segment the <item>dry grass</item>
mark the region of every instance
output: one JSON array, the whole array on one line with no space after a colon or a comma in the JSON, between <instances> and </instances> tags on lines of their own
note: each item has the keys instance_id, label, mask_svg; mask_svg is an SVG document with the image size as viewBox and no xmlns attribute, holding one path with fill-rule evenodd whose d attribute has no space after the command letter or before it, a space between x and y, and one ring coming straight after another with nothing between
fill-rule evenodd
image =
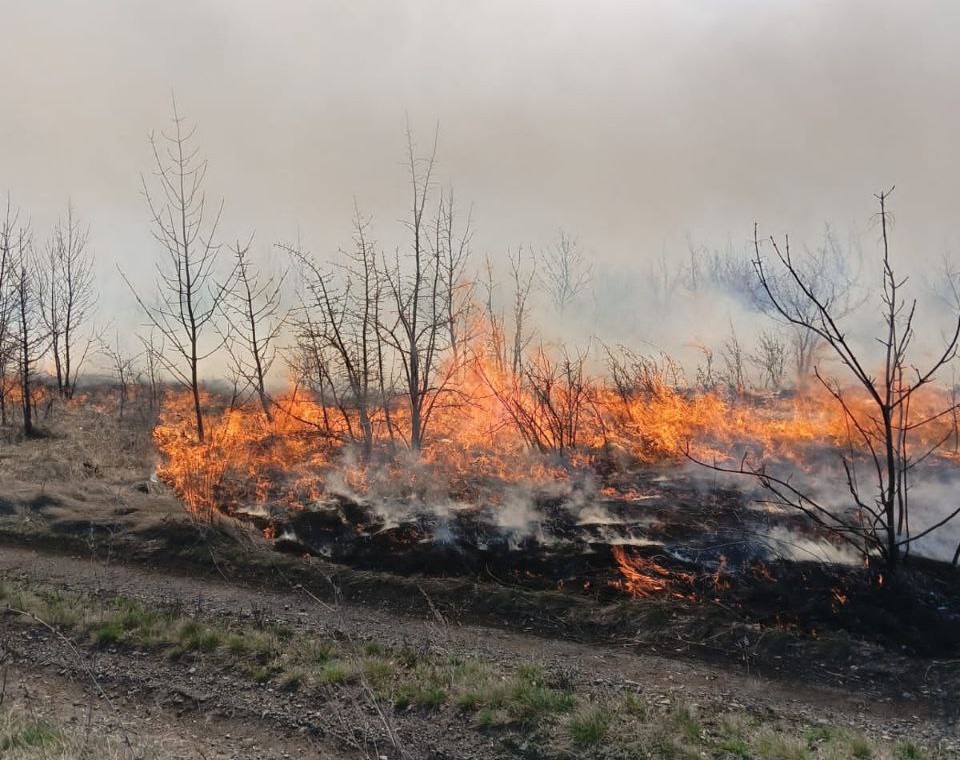
<instances>
[{"instance_id":1,"label":"dry grass","mask_svg":"<svg viewBox=\"0 0 960 760\"><path fill-rule=\"evenodd\" d=\"M133 757L147 759L162 757L154 748L140 743L128 745L120 735L111 735L105 727L99 726L88 729L71 725L62 725L47 717L39 717L24 706L6 703L10 695L0 707L0 756L6 760L76 760L80 758L96 758L100 760L128 760Z\"/></svg>"},{"instance_id":2,"label":"dry grass","mask_svg":"<svg viewBox=\"0 0 960 760\"><path fill-rule=\"evenodd\" d=\"M495 737L509 747L520 742L547 757L610 757L707 758L743 760L932 760L946 756L919 744L878 741L858 731L830 726L802 726L778 719L759 719L745 713L694 707L680 700L665 704L638 692L611 692L601 699L566 674L554 673L536 665L510 667L491 660L430 655L387 647L375 641L356 642L278 626L239 623L185 614L182 608L151 609L132 599L87 597L34 586L0 582L0 607L22 610L53 624L89 646L132 647L174 659L212 658L253 682L334 700L374 699L388 712L431 718L438 714ZM2 735L14 757L67 757L76 740L57 726L7 714ZM32 618L13 615L24 625L36 625Z\"/></svg>"}]
</instances>

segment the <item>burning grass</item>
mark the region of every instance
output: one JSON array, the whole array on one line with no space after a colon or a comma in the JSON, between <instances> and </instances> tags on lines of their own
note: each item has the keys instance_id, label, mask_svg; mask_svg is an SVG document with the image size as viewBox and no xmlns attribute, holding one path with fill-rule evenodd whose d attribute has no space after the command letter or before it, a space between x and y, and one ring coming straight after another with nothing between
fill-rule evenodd
<instances>
[{"instance_id":1,"label":"burning grass","mask_svg":"<svg viewBox=\"0 0 960 760\"><path fill-rule=\"evenodd\" d=\"M589 379L574 418L555 423L567 428L565 437L552 436L546 420L518 420L511 403L533 408L539 403L521 387L491 391L474 374L445 393L459 402L438 404L431 425L432 433L420 451L407 451L402 436L404 410L396 408L371 418L377 447L363 457L354 437L358 423L347 409L328 407L310 393L299 390L276 398L270 419L256 403L227 406L225 400L206 393L208 437L201 444L194 439L192 399L185 393L168 395L153 436L162 457L158 472L189 508L199 514L254 512L274 507L303 509L334 494L396 502L499 504L514 485L545 493L587 488L587 496L608 495L629 500L635 494L628 474L638 466L681 462L688 452L701 461L737 462L745 455L753 461L787 462L797 470L816 469L832 451L854 456L857 448L847 420L823 388L795 394L730 397L717 392L696 392L660 384L629 388ZM915 442L917 455L936 442L950 439L956 425L947 415ZM932 389L925 404L917 398L910 413L919 421L941 399ZM866 420L867 400L852 396L851 404ZM953 460L955 448L939 449L940 458ZM530 426L540 432L531 440Z\"/></svg>"},{"instance_id":2,"label":"burning grass","mask_svg":"<svg viewBox=\"0 0 960 760\"><path fill-rule=\"evenodd\" d=\"M621 363L611 379L543 368L538 376L551 379L544 387L532 386L476 357L472 367L451 374L451 385L435 397L429 435L419 451L405 446L403 408L385 403L365 420L375 445L365 451L356 437L361 424L352 407L324 405L323 399L300 389L274 399L269 417L258 404L231 404L207 394L207 436L201 444L194 439L192 399L186 394L169 394L153 436L162 457L157 472L192 512L210 520L220 512L252 519L278 547L301 554L317 554L360 567L406 573L492 575L546 586L592 589L599 581L632 596L663 594L688 599L708 597L770 560L819 558L854 565L865 560L815 523L773 504L763 514L723 478L705 486L706 476L690 476L688 460L777 467L852 522L868 520L844 484L843 458L849 471L870 463L870 454L852 431L849 417L825 388L770 395L733 395L676 387L642 364L627 372ZM956 474L958 433L954 416L931 413L945 404L945 390L928 387L914 397L903 425L926 421L903 456L912 461L910 477L926 471L934 482L950 483ZM870 400L851 390L845 394L847 407L865 426L870 419ZM689 494L662 487L657 473L680 473L685 462ZM934 512L942 508L931 495L914 487ZM597 568L616 567L613 578Z\"/></svg>"}]
</instances>

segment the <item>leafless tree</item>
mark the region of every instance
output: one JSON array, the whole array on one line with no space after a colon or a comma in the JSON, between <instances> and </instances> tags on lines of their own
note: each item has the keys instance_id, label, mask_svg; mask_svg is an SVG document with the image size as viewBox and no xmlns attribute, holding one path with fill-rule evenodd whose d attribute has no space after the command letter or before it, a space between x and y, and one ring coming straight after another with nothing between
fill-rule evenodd
<instances>
[{"instance_id":1,"label":"leafless tree","mask_svg":"<svg viewBox=\"0 0 960 760\"><path fill-rule=\"evenodd\" d=\"M234 270L228 281L223 305L229 327L226 343L236 374L253 389L268 420L272 420L271 402L266 389L266 378L276 357L276 341L286 321L281 298L286 272L264 278L254 267L248 257L252 239L243 244L238 241L232 251L235 258Z\"/></svg>"},{"instance_id":2,"label":"leafless tree","mask_svg":"<svg viewBox=\"0 0 960 760\"><path fill-rule=\"evenodd\" d=\"M559 358L553 359L541 345L524 364L521 375L511 375L488 384L527 443L542 453L555 453L563 455L577 446L582 423L590 400L590 387L584 371L585 354L571 355L561 348Z\"/></svg>"},{"instance_id":3,"label":"leafless tree","mask_svg":"<svg viewBox=\"0 0 960 760\"><path fill-rule=\"evenodd\" d=\"M470 320L473 313L473 299L475 284L468 272L471 251L470 246L473 234L472 225L472 213L468 213L462 229L457 228L457 209L453 190L451 187L441 199L435 223L435 250L439 252L439 262L445 308L444 318L454 365L460 368L470 336Z\"/></svg>"},{"instance_id":4,"label":"leafless tree","mask_svg":"<svg viewBox=\"0 0 960 760\"><path fill-rule=\"evenodd\" d=\"M531 257L529 268L525 268L523 260L523 251L522 247L517 250L516 256L512 256L510 260L511 268L511 280L513 288L512 308L513 330L513 337L511 345L511 368L514 375L519 375L522 367L524 354L533 339L533 334L529 327L530 298L536 275L536 261Z\"/></svg>"},{"instance_id":5,"label":"leafless tree","mask_svg":"<svg viewBox=\"0 0 960 760\"><path fill-rule=\"evenodd\" d=\"M518 379L522 369L524 356L535 335L529 326L530 299L536 280L536 259L532 256L525 256L522 245L515 253L509 253L511 290L510 299L510 323L498 303L497 293L498 287L493 264L488 256L485 260L483 275L480 283L483 293L483 308L487 322L487 343L484 347L485 359L492 360L497 375L511 374ZM508 325L511 335L507 335Z\"/></svg>"},{"instance_id":6,"label":"leafless tree","mask_svg":"<svg viewBox=\"0 0 960 760\"><path fill-rule=\"evenodd\" d=\"M68 203L66 218L59 219L46 249L45 256L38 269L38 276L42 281L43 300L40 305L42 319L50 340L50 348L55 370L58 392L62 398L72 398L79 374L94 338L86 329L97 300L93 261L87 247L89 231L75 215L72 203Z\"/></svg>"},{"instance_id":7,"label":"leafless tree","mask_svg":"<svg viewBox=\"0 0 960 760\"><path fill-rule=\"evenodd\" d=\"M8 421L8 399L7 395L12 369L16 366L17 354L16 282L19 274L17 265L18 251L18 242L19 211L13 207L8 194L4 215L0 225L0 424L6 425Z\"/></svg>"},{"instance_id":8,"label":"leafless tree","mask_svg":"<svg viewBox=\"0 0 960 760\"><path fill-rule=\"evenodd\" d=\"M721 380L720 374L715 367L715 357L714 352L710 347L703 345L696 346L703 355L703 363L699 364L696 369L696 387L703 392L710 393L716 391Z\"/></svg>"},{"instance_id":9,"label":"leafless tree","mask_svg":"<svg viewBox=\"0 0 960 760\"><path fill-rule=\"evenodd\" d=\"M418 156L411 129L407 128L407 167L409 174L411 205L406 223L411 237L408 253L402 258L398 252L393 262L384 261L382 269L393 312L391 319L384 321L383 337L398 358L409 416L409 429L406 439L410 449L419 450L422 446L432 413L438 401L449 389L449 382L458 370L454 361L442 362L445 352L452 349L448 341L449 290L444 285L444 249L434 241L445 236L443 204L438 202L439 212L432 225L426 214L431 203L437 147L436 134L430 154ZM459 235L450 234L451 239L459 239Z\"/></svg>"},{"instance_id":10,"label":"leafless tree","mask_svg":"<svg viewBox=\"0 0 960 760\"><path fill-rule=\"evenodd\" d=\"M112 371L114 383L117 394L117 406L118 418L122 421L124 417L130 394L130 387L136 376L135 364L140 357L129 353L123 349L119 333L115 333L114 340L110 342L101 340L101 352L108 360Z\"/></svg>"},{"instance_id":11,"label":"leafless tree","mask_svg":"<svg viewBox=\"0 0 960 760\"><path fill-rule=\"evenodd\" d=\"M685 385L683 368L679 362L665 353L654 356L639 354L619 345L615 350L606 346L607 362L611 382L624 407L629 407L635 398L654 399Z\"/></svg>"},{"instance_id":12,"label":"leafless tree","mask_svg":"<svg viewBox=\"0 0 960 760\"><path fill-rule=\"evenodd\" d=\"M504 317L496 304L496 297L497 285L493 263L488 254L484 260L481 276L478 282L483 294L482 308L486 322L486 340L482 348L485 359L492 360L497 373L503 373L507 365L507 352L504 328Z\"/></svg>"},{"instance_id":13,"label":"leafless tree","mask_svg":"<svg viewBox=\"0 0 960 760\"><path fill-rule=\"evenodd\" d=\"M138 335L138 339L142 347L143 367L143 376L139 384L146 385L147 395L147 407L151 415L156 413L160 407L163 384L161 377L162 364L159 357L163 355L162 336L158 339L155 328L150 328L145 335Z\"/></svg>"},{"instance_id":14,"label":"leafless tree","mask_svg":"<svg viewBox=\"0 0 960 760\"><path fill-rule=\"evenodd\" d=\"M776 332L768 330L759 334L755 351L748 356L748 361L760 372L760 382L762 386L772 391L778 391L782 389L786 365L787 347L783 340Z\"/></svg>"},{"instance_id":15,"label":"leafless tree","mask_svg":"<svg viewBox=\"0 0 960 760\"><path fill-rule=\"evenodd\" d=\"M891 190L877 195L882 246L881 309L883 333L876 338L881 350L881 371L877 377L867 368L865 355L850 342L849 335L835 309L838 303L833 290L817 290L816 272L802 268L792 255L788 238L782 247L771 237L773 266L780 271L776 277L762 253L759 236L755 233L755 267L760 284L780 318L797 329L812 333L846 369L866 398L870 411L865 414L857 411L850 391L815 367L815 375L841 408L855 437L865 452L873 483L871 496L863 493L854 456L843 456L842 461L854 507L852 511L825 504L787 478L769 473L763 465L751 466L744 460L736 471L753 475L777 502L797 509L868 556L878 554L891 569L897 566L903 550L960 514L960 507L916 533L910 533L909 478L914 467L935 452L950 436L915 454L907 443L916 432L955 411L953 404L916 420L909 412L912 398L956 357L960 332L959 316L935 359L922 370L910 363L909 352L915 333L916 300L907 300L902 292L906 279L895 275L889 252L890 218L887 203ZM781 287L785 279L790 283L788 292Z\"/></svg>"},{"instance_id":16,"label":"leafless tree","mask_svg":"<svg viewBox=\"0 0 960 760\"><path fill-rule=\"evenodd\" d=\"M43 301L42 279L38 275L31 234L28 226L19 226L16 235L14 261L16 276L14 284L15 296L17 362L24 434L29 437L35 433L34 416L34 391L36 368L49 348L49 337L44 328L41 305Z\"/></svg>"},{"instance_id":17,"label":"leafless tree","mask_svg":"<svg viewBox=\"0 0 960 760\"><path fill-rule=\"evenodd\" d=\"M564 314L575 301L590 285L592 278L592 266L587 260L579 246L578 240L560 229L555 245L542 256L541 283L559 313Z\"/></svg>"},{"instance_id":18,"label":"leafless tree","mask_svg":"<svg viewBox=\"0 0 960 760\"><path fill-rule=\"evenodd\" d=\"M309 254L294 246L283 246L300 263L304 292L295 319L303 364L301 371L305 377L311 377L325 410L328 398L338 410L349 436L360 443L364 457L369 457L375 442L374 416L380 407L389 415L384 376L388 360L385 355L380 320L384 294L384 284L378 268L376 246L370 238L369 221L356 209L354 221L354 245L351 251L340 251L340 258L346 263L340 266L336 274L326 271Z\"/></svg>"},{"instance_id":19,"label":"leafless tree","mask_svg":"<svg viewBox=\"0 0 960 760\"><path fill-rule=\"evenodd\" d=\"M689 263L682 273L685 285L689 291L711 288L734 297L746 307L782 319L766 291L757 280L751 253L738 251L732 243L721 249L712 251L688 238ZM793 261L802 277L839 319L852 312L864 302L855 287L862 257L857 236L852 234L848 246L842 246L831 227L827 225L820 245ZM793 367L798 381L802 383L811 377L818 352L825 347L819 336L786 322ZM811 308L803 292L798 289L794 281L781 272L771 273L769 283L780 300L795 310ZM811 311L804 316L814 318L815 314Z\"/></svg>"},{"instance_id":20,"label":"leafless tree","mask_svg":"<svg viewBox=\"0 0 960 760\"><path fill-rule=\"evenodd\" d=\"M747 388L746 365L746 355L731 321L729 337L724 341L722 349L722 358L724 366L723 379L729 393L739 396L743 394Z\"/></svg>"},{"instance_id":21,"label":"leafless tree","mask_svg":"<svg viewBox=\"0 0 960 760\"><path fill-rule=\"evenodd\" d=\"M195 126L188 129L173 100L172 132L149 135L154 160L153 183L141 174L142 190L150 211L153 235L166 254L164 260L157 264L157 302L147 302L123 275L149 322L163 336L166 350L157 356L174 379L192 394L198 440L203 441L204 432L199 369L201 363L221 347L223 340L208 342L207 334L212 332L227 290L215 280L220 246L215 240L223 208L222 200L210 214L204 189L207 161L201 158L194 144Z\"/></svg>"},{"instance_id":22,"label":"leafless tree","mask_svg":"<svg viewBox=\"0 0 960 760\"><path fill-rule=\"evenodd\" d=\"M858 251L852 243L846 251L839 243L832 229L826 226L822 244L802 257L792 259L793 266L811 294L837 319L844 319L864 302L856 287L857 272L860 264ZM818 310L804 290L797 285L797 280L783 272L769 273L766 285L755 295L762 310L779 319L783 317L773 297L783 306L806 322L818 319ZM802 383L811 376L817 363L818 352L823 349L831 350L819 334L787 320L796 378Z\"/></svg>"}]
</instances>

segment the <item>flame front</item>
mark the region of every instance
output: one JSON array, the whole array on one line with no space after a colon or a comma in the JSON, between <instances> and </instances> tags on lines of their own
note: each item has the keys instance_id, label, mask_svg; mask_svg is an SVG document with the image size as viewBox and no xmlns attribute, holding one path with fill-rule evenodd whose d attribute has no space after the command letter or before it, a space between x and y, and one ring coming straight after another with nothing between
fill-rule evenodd
<instances>
[{"instance_id":1,"label":"flame front","mask_svg":"<svg viewBox=\"0 0 960 760\"><path fill-rule=\"evenodd\" d=\"M651 463L681 463L686 453L700 460L738 463L746 454L758 461L771 458L804 469L824 452L864 453L864 445L853 437L849 420L825 390L814 388L787 395L733 395L682 388L655 374L633 383L602 377L556 373L548 396L483 351L455 371L434 402L429 432L421 451L410 452L402 435L408 420L400 398L370 416L376 446L362 455L354 435L360 424L351 411L324 405L317 397L300 389L275 398L270 419L253 403L229 407L210 394L204 397L208 434L203 444L194 440L191 398L186 394L169 393L153 434L162 458L157 472L192 512L202 515L305 508L338 494L373 500L382 497L431 504L452 503L496 508L516 485L548 493L577 481L592 482L593 495L626 502L643 500L628 474ZM637 596L669 592L672 581L665 567L615 546L613 550L624 591ZM918 452L943 440L956 441L956 421L949 415L934 419L911 442ZM945 392L927 388L912 401L911 418L924 419L943 402ZM870 422L869 399L850 391L846 398L849 410ZM957 448L948 443L938 454L954 460ZM545 355L532 361L550 362Z\"/></svg>"}]
</instances>

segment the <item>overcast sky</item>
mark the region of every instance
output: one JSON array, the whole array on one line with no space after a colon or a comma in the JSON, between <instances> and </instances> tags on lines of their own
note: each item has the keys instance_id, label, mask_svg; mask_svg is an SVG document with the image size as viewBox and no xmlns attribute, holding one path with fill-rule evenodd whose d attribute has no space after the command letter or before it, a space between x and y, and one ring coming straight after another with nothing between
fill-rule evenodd
<instances>
[{"instance_id":1,"label":"overcast sky","mask_svg":"<svg viewBox=\"0 0 960 760\"><path fill-rule=\"evenodd\" d=\"M440 122L439 171L475 209L477 251L495 256L520 243L545 246L559 226L577 235L604 271L637 266L660 255L685 256L685 236L704 241L747 240L755 220L767 231L812 237L822 221L867 226L875 192L894 184L900 255L932 261L955 242L960 123L960 3L917 0L379 0L97 0L1 0L0 5L0 184L33 219L40 237L69 197L92 226L91 240L112 293L115 262L145 282L154 256L138 174L151 168L147 133L166 124L172 88L184 113L198 124L201 147L210 161L208 192L225 200L224 237L256 235L262 252L301 229L309 246L323 255L348 242L353 200L374 217L378 240L390 249L407 200L402 166L405 113L424 142ZM129 298L118 288L105 307L121 312Z\"/></svg>"}]
</instances>

